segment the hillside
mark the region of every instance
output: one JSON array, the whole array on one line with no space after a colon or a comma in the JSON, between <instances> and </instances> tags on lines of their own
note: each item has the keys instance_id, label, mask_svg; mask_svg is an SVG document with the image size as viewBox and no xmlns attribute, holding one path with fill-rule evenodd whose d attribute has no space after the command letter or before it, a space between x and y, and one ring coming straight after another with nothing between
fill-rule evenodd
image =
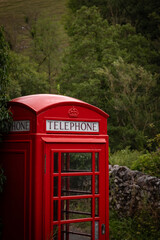
<instances>
[{"instance_id":1,"label":"hillside","mask_svg":"<svg viewBox=\"0 0 160 240\"><path fill-rule=\"evenodd\" d=\"M26 18L34 19L38 17L40 14L44 13L49 16L53 16L55 19L60 20L63 14L65 13L66 9L66 0L26 0L28 1L20 0L1 0L0 3L0 25L4 26L7 33L7 37L12 46L13 49L17 51L22 51L24 46L25 44L26 46L27 38L27 27L25 21Z\"/></svg>"},{"instance_id":2,"label":"hillside","mask_svg":"<svg viewBox=\"0 0 160 240\"><path fill-rule=\"evenodd\" d=\"M57 18L59 19L64 13L66 9L66 0L31 0L25 1L21 0L17 1L13 0L1 0L0 3L0 21L1 25L2 23L6 25L12 21L16 21L11 23L18 23L20 26L24 20L24 17L32 13L35 13L40 14L40 13L45 11L46 12L49 14L53 15Z\"/></svg>"}]
</instances>

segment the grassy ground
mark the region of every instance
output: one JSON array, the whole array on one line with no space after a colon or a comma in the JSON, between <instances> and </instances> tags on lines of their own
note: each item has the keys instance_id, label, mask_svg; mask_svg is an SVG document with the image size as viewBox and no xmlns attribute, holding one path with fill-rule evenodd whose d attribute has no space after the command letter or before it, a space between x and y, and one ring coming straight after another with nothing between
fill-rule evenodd
<instances>
[{"instance_id":1,"label":"grassy ground","mask_svg":"<svg viewBox=\"0 0 160 240\"><path fill-rule=\"evenodd\" d=\"M12 0L1 0L0 3L0 18L1 22L8 22L8 20L13 19L13 18L18 21L20 20L20 21L24 19L24 16L32 12L42 13L44 10L49 13L47 14L52 14L56 16L58 19L66 10L66 0L21 0L16 0L18 1Z\"/></svg>"},{"instance_id":2,"label":"grassy ground","mask_svg":"<svg viewBox=\"0 0 160 240\"><path fill-rule=\"evenodd\" d=\"M0 25L2 25L5 27L6 33L7 38L11 45L12 49L19 52L23 52L25 50L24 49L28 48L28 25L27 27L25 20L27 16L30 19L34 19L41 15L45 13L45 15L54 17L57 21L61 21L62 16L63 16L67 9L66 4L67 0L1 0L0 3ZM62 31L64 31L63 28L62 26Z\"/></svg>"}]
</instances>

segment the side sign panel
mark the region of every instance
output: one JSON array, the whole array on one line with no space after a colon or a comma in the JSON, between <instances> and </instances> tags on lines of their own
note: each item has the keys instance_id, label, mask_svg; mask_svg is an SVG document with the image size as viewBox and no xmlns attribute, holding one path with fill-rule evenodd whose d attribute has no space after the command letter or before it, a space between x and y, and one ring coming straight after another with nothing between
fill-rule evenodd
<instances>
[{"instance_id":1,"label":"side sign panel","mask_svg":"<svg viewBox=\"0 0 160 240\"><path fill-rule=\"evenodd\" d=\"M12 126L10 130L12 132L17 132L30 131L30 121L28 120L21 120L19 121L13 121Z\"/></svg>"}]
</instances>

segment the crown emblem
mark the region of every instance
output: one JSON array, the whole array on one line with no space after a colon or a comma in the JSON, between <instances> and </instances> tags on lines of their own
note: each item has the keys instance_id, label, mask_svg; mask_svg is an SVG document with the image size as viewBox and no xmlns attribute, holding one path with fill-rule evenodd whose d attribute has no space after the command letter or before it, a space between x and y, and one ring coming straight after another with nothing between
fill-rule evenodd
<instances>
[{"instance_id":1,"label":"crown emblem","mask_svg":"<svg viewBox=\"0 0 160 240\"><path fill-rule=\"evenodd\" d=\"M73 117L74 118L78 117L79 113L77 109L73 106L73 107L69 109L68 113L69 117Z\"/></svg>"}]
</instances>

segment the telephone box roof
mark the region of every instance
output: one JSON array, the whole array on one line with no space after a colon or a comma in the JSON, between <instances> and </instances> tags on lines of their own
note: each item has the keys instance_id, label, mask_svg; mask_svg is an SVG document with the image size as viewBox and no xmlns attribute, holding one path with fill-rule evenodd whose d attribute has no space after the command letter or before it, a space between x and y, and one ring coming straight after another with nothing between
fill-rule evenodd
<instances>
[{"instance_id":1,"label":"telephone box roof","mask_svg":"<svg viewBox=\"0 0 160 240\"><path fill-rule=\"evenodd\" d=\"M11 100L9 103L10 106L15 105L20 105L28 108L35 112L37 114L38 114L44 111L57 105L66 105L71 104L80 105L98 112L102 115L107 118L109 117L109 115L105 113L105 112L94 106L80 100L70 97L61 95L49 94L35 94L37 95L32 95L24 96Z\"/></svg>"}]
</instances>

